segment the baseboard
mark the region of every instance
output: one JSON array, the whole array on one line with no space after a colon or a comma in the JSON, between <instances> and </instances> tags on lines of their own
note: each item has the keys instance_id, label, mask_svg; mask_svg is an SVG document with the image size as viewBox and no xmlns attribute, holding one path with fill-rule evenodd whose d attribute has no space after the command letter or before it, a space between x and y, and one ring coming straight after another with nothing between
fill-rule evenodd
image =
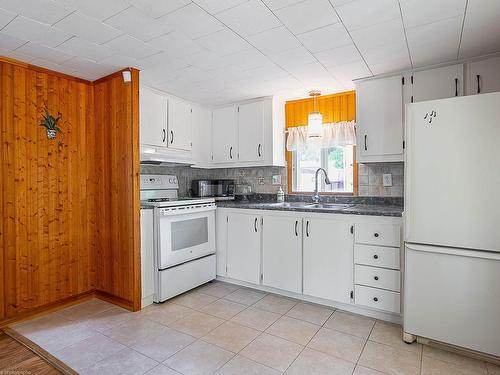
<instances>
[{"instance_id":1,"label":"baseboard","mask_svg":"<svg viewBox=\"0 0 500 375\"><path fill-rule=\"evenodd\" d=\"M51 354L41 347L24 336L18 333L15 329L9 328L3 329L4 333L10 337L14 340L18 342L43 359L63 374L68 375L77 375L79 374L63 362Z\"/></svg>"},{"instance_id":2,"label":"baseboard","mask_svg":"<svg viewBox=\"0 0 500 375\"><path fill-rule=\"evenodd\" d=\"M366 316L380 320L386 321L397 324L402 324L402 319L400 314L393 314L381 311L365 308L355 305L346 304L320 298L309 296L302 294L280 290L275 288L245 282L221 276L217 276L217 280L255 289L288 297L307 302L326 306L336 308L356 314Z\"/></svg>"},{"instance_id":3,"label":"baseboard","mask_svg":"<svg viewBox=\"0 0 500 375\"><path fill-rule=\"evenodd\" d=\"M94 293L95 297L105 301L116 305L131 311L135 311L134 309L133 302L121 298L108 293L103 291L96 290Z\"/></svg>"}]
</instances>

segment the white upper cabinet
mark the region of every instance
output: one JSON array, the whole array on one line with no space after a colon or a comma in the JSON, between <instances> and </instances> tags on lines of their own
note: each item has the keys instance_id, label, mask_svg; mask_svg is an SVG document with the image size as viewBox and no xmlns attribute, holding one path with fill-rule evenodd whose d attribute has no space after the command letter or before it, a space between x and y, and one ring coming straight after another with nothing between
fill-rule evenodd
<instances>
[{"instance_id":1,"label":"white upper cabinet","mask_svg":"<svg viewBox=\"0 0 500 375\"><path fill-rule=\"evenodd\" d=\"M366 162L403 161L403 92L402 75L391 77L362 81L356 83L357 105L357 146L359 162Z\"/></svg>"},{"instance_id":2,"label":"white upper cabinet","mask_svg":"<svg viewBox=\"0 0 500 375\"><path fill-rule=\"evenodd\" d=\"M238 134L239 162L250 162L263 160L264 150L264 127L265 123L264 112L264 103L261 101L239 105L238 110Z\"/></svg>"},{"instance_id":3,"label":"white upper cabinet","mask_svg":"<svg viewBox=\"0 0 500 375\"><path fill-rule=\"evenodd\" d=\"M175 99L170 99L168 102L168 147L170 148L190 151L192 146L192 131L193 113L192 106L185 102Z\"/></svg>"},{"instance_id":4,"label":"white upper cabinet","mask_svg":"<svg viewBox=\"0 0 500 375\"><path fill-rule=\"evenodd\" d=\"M237 106L225 107L227 108L215 109L213 112L212 143L213 163L229 163L237 160L237 125L238 117Z\"/></svg>"},{"instance_id":5,"label":"white upper cabinet","mask_svg":"<svg viewBox=\"0 0 500 375\"><path fill-rule=\"evenodd\" d=\"M496 57L489 59L470 63L468 66L468 89L467 91L468 95L481 94L483 93L496 92L500 91L500 57Z\"/></svg>"},{"instance_id":6,"label":"white upper cabinet","mask_svg":"<svg viewBox=\"0 0 500 375\"><path fill-rule=\"evenodd\" d=\"M464 93L464 68L463 64L455 65L433 69L414 72L413 75L412 90L413 102L441 99L457 96L462 96Z\"/></svg>"},{"instance_id":7,"label":"white upper cabinet","mask_svg":"<svg viewBox=\"0 0 500 375\"><path fill-rule=\"evenodd\" d=\"M353 289L353 236L351 232L351 224L348 220L340 218L325 219L313 218L304 218L303 264L303 293L308 295L345 303L351 303L350 293Z\"/></svg>"},{"instance_id":8,"label":"white upper cabinet","mask_svg":"<svg viewBox=\"0 0 500 375\"><path fill-rule=\"evenodd\" d=\"M147 145L161 147L167 147L167 104L168 100L165 96L147 88L141 86L140 93L140 143L143 145Z\"/></svg>"},{"instance_id":9,"label":"white upper cabinet","mask_svg":"<svg viewBox=\"0 0 500 375\"><path fill-rule=\"evenodd\" d=\"M193 141L192 150L192 154L196 167L205 167L211 164L212 152L212 111L208 109L197 106L193 106L193 114L192 143Z\"/></svg>"},{"instance_id":10,"label":"white upper cabinet","mask_svg":"<svg viewBox=\"0 0 500 375\"><path fill-rule=\"evenodd\" d=\"M263 285L298 293L302 293L302 218L295 216L291 216L279 214L266 214L263 218L262 261L263 278L262 281Z\"/></svg>"}]
</instances>

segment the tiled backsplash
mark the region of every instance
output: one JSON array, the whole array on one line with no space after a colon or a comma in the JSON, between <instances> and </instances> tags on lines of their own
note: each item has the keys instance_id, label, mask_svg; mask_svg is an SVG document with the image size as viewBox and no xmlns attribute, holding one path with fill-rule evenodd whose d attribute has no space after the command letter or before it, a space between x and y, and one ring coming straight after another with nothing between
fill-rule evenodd
<instances>
[{"instance_id":1,"label":"tiled backsplash","mask_svg":"<svg viewBox=\"0 0 500 375\"><path fill-rule=\"evenodd\" d=\"M359 196L383 196L402 197L403 195L404 175L404 163L400 162L401 163L379 163L359 164L358 172L359 192ZM383 186L383 174L392 174L392 187L387 187Z\"/></svg>"},{"instance_id":2,"label":"tiled backsplash","mask_svg":"<svg viewBox=\"0 0 500 375\"><path fill-rule=\"evenodd\" d=\"M235 180L236 184L250 184L253 192L260 193L268 193L275 194L279 189L279 185L272 185L272 176L276 175L281 177L281 185L283 190L287 192L287 171L285 167L257 167L235 168L205 169L193 168L185 166L165 166L141 165L141 174L170 174L178 176L179 186L179 196L187 196L191 187L191 181L195 179L231 179Z\"/></svg>"},{"instance_id":3,"label":"tiled backsplash","mask_svg":"<svg viewBox=\"0 0 500 375\"><path fill-rule=\"evenodd\" d=\"M280 185L272 185L272 175L280 176L282 189L287 193L287 169L284 167L258 167L236 168L204 169L193 168L186 166L167 166L141 165L141 174L168 174L177 175L179 182L179 195L184 196L188 195L192 179L234 179L238 185L242 183L251 185L253 192L260 193L268 193L275 194L278 190ZM403 180L404 163L371 163L371 164L359 164L359 196L382 196L403 197ZM384 187L382 181L382 175L386 173L392 174L393 187Z\"/></svg>"}]
</instances>

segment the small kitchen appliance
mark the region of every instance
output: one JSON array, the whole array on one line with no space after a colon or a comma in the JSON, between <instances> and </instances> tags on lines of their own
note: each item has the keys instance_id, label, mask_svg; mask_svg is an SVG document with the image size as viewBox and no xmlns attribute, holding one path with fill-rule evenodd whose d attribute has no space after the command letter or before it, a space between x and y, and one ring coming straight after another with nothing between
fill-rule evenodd
<instances>
[{"instance_id":1,"label":"small kitchen appliance","mask_svg":"<svg viewBox=\"0 0 500 375\"><path fill-rule=\"evenodd\" d=\"M229 200L234 199L234 187L235 185L234 180L228 179L210 179L208 180L193 180L191 186L192 193L193 197L212 197L216 200Z\"/></svg>"}]
</instances>

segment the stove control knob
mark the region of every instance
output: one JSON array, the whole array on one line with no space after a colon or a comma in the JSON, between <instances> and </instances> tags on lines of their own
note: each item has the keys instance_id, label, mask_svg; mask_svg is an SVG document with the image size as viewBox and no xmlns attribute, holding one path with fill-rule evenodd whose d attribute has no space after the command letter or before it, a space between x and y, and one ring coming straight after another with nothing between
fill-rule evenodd
<instances>
[{"instance_id":1,"label":"stove control knob","mask_svg":"<svg viewBox=\"0 0 500 375\"><path fill-rule=\"evenodd\" d=\"M173 183L173 179L171 178L167 181L171 184Z\"/></svg>"}]
</instances>

